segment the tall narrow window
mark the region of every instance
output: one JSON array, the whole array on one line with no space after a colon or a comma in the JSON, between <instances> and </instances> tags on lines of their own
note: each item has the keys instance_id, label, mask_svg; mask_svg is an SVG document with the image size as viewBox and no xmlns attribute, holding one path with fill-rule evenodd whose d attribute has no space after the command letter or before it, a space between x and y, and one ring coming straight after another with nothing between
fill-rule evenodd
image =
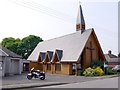
<instances>
[{"instance_id":1,"label":"tall narrow window","mask_svg":"<svg viewBox=\"0 0 120 90\"><path fill-rule=\"evenodd\" d=\"M47 64L47 70L51 70L51 64Z\"/></svg>"},{"instance_id":2,"label":"tall narrow window","mask_svg":"<svg viewBox=\"0 0 120 90\"><path fill-rule=\"evenodd\" d=\"M57 71L61 71L61 64L56 64L55 67L56 72Z\"/></svg>"}]
</instances>

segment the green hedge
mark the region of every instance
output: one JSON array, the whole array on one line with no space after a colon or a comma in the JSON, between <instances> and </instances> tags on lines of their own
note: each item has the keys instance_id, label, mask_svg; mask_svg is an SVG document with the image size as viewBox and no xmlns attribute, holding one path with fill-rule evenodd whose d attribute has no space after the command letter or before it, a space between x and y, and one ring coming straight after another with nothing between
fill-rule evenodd
<instances>
[{"instance_id":1,"label":"green hedge","mask_svg":"<svg viewBox=\"0 0 120 90\"><path fill-rule=\"evenodd\" d=\"M78 70L78 75L83 76L83 74L84 70Z\"/></svg>"},{"instance_id":2,"label":"green hedge","mask_svg":"<svg viewBox=\"0 0 120 90\"><path fill-rule=\"evenodd\" d=\"M117 71L112 70L112 68L108 67L106 69L107 71L105 72L109 75L112 75L117 74Z\"/></svg>"}]
</instances>

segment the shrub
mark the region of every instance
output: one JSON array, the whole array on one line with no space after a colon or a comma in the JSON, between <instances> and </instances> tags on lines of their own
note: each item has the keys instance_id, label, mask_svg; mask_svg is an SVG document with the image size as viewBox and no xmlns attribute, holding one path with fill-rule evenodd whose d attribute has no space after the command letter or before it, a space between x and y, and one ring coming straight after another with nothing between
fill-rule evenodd
<instances>
[{"instance_id":1,"label":"shrub","mask_svg":"<svg viewBox=\"0 0 120 90\"><path fill-rule=\"evenodd\" d=\"M96 67L98 68L95 68L95 70L98 74L98 76L102 76L104 73L104 72L100 67Z\"/></svg>"},{"instance_id":2,"label":"shrub","mask_svg":"<svg viewBox=\"0 0 120 90\"><path fill-rule=\"evenodd\" d=\"M96 75L96 74L95 70L90 67L86 69L85 70L83 73L84 76L92 76Z\"/></svg>"},{"instance_id":3,"label":"shrub","mask_svg":"<svg viewBox=\"0 0 120 90\"><path fill-rule=\"evenodd\" d=\"M108 75L112 75L117 74L117 71L112 70L112 68L108 67L106 68L107 72Z\"/></svg>"},{"instance_id":4,"label":"shrub","mask_svg":"<svg viewBox=\"0 0 120 90\"><path fill-rule=\"evenodd\" d=\"M94 69L90 67L86 69L85 70L83 73L84 76L102 76L104 74L103 70L99 67L97 67Z\"/></svg>"},{"instance_id":5,"label":"shrub","mask_svg":"<svg viewBox=\"0 0 120 90\"><path fill-rule=\"evenodd\" d=\"M78 70L78 75L84 76L83 75L84 70Z\"/></svg>"},{"instance_id":6,"label":"shrub","mask_svg":"<svg viewBox=\"0 0 120 90\"><path fill-rule=\"evenodd\" d=\"M93 60L90 65L90 67L94 68L94 69L98 67L99 67L103 69L104 67L104 63L100 60Z\"/></svg>"}]
</instances>

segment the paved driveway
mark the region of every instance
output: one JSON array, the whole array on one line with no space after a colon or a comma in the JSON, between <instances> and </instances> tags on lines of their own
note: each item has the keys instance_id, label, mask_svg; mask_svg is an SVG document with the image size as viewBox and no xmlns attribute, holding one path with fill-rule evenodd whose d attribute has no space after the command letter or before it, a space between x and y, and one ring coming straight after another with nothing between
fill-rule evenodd
<instances>
[{"instance_id":1,"label":"paved driveway","mask_svg":"<svg viewBox=\"0 0 120 90\"><path fill-rule=\"evenodd\" d=\"M93 80L99 79L100 78L92 77L87 77L81 76L67 75L54 74L46 73L46 79L45 80L35 79L29 80L26 78L27 74L28 73L22 73L21 75L17 75L5 77L2 78L2 83L3 87L4 85L19 84L34 83L38 83L36 82L42 83L49 82L53 82L68 83L75 83L88 81Z\"/></svg>"}]
</instances>

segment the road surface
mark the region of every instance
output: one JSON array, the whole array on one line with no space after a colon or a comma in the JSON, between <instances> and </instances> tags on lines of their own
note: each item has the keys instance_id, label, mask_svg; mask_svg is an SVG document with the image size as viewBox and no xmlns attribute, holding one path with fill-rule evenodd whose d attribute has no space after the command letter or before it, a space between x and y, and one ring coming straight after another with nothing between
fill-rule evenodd
<instances>
[{"instance_id":1,"label":"road surface","mask_svg":"<svg viewBox=\"0 0 120 90\"><path fill-rule=\"evenodd\" d=\"M115 78L103 79L102 79L91 81L84 82L80 83L76 83L63 85L52 86L44 87L41 88L118 88L118 77Z\"/></svg>"}]
</instances>

